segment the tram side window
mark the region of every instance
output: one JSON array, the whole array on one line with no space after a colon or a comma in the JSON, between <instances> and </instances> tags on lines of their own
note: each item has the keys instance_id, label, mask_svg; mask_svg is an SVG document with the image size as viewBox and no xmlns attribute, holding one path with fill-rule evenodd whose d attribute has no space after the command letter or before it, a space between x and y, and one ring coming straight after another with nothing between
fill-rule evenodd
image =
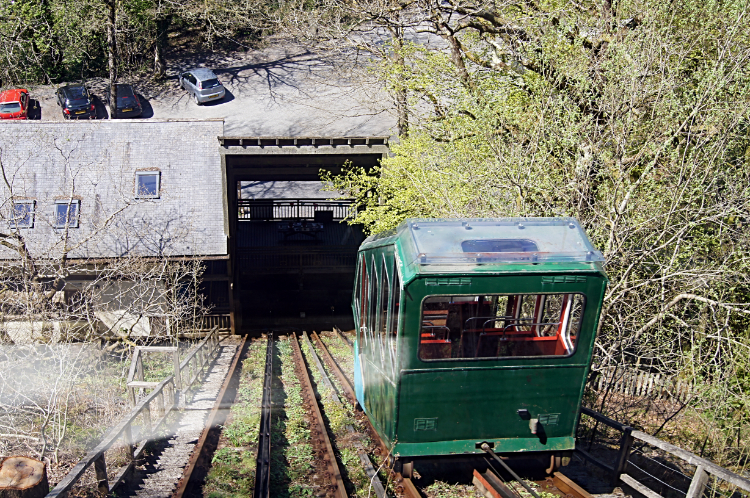
<instances>
[{"instance_id":1,"label":"tram side window","mask_svg":"<svg viewBox=\"0 0 750 498\"><path fill-rule=\"evenodd\" d=\"M389 335L395 338L397 334L400 307L401 285L399 276L394 263L393 272L393 286L391 310L389 330Z\"/></svg>"},{"instance_id":2,"label":"tram side window","mask_svg":"<svg viewBox=\"0 0 750 498\"><path fill-rule=\"evenodd\" d=\"M364 256L360 261L360 269L358 293L359 297L359 330L360 338L365 341L367 338L365 333L367 325L367 318L369 307L369 275L366 266Z\"/></svg>"},{"instance_id":3,"label":"tram side window","mask_svg":"<svg viewBox=\"0 0 750 498\"><path fill-rule=\"evenodd\" d=\"M517 357L568 356L575 352L586 299L581 293L561 294L483 295L465 296L432 296L424 299L422 313L422 327L420 334L419 357L424 360Z\"/></svg>"},{"instance_id":4,"label":"tram side window","mask_svg":"<svg viewBox=\"0 0 750 498\"><path fill-rule=\"evenodd\" d=\"M379 330L380 334L383 338L386 336L388 327L388 311L390 292L391 291L390 282L386 269L386 263L383 259L381 267L381 285L380 306L379 304L380 309Z\"/></svg>"},{"instance_id":5,"label":"tram side window","mask_svg":"<svg viewBox=\"0 0 750 498\"><path fill-rule=\"evenodd\" d=\"M378 290L382 275L378 275L376 268L375 260L373 257L371 267L371 271L369 275L369 288L368 292L369 296L369 301L367 307L367 314L366 325L368 346L374 339L374 336L377 332L377 321L378 317L377 308Z\"/></svg>"}]
</instances>

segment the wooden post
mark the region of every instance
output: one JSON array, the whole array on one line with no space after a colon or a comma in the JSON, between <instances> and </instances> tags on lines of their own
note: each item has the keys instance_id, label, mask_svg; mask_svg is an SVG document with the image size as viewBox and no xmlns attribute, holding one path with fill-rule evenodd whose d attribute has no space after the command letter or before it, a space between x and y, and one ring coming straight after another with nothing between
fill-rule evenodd
<instances>
[{"instance_id":1,"label":"wooden post","mask_svg":"<svg viewBox=\"0 0 750 498\"><path fill-rule=\"evenodd\" d=\"M622 473L626 472L627 468L628 460L632 446L633 440L632 431L632 427L625 427L620 443L620 448L613 478L615 486L618 482Z\"/></svg>"},{"instance_id":2,"label":"wooden post","mask_svg":"<svg viewBox=\"0 0 750 498\"><path fill-rule=\"evenodd\" d=\"M157 406L156 411L158 419L160 419L165 415L166 409L165 411L164 397L163 393L160 389L156 397Z\"/></svg>"},{"instance_id":3,"label":"wooden post","mask_svg":"<svg viewBox=\"0 0 750 498\"><path fill-rule=\"evenodd\" d=\"M127 380L129 382L135 379L139 356L140 358L140 350L137 346L134 351L133 356L131 363ZM137 404L137 399L135 389L136 388L128 387L128 392L133 407Z\"/></svg>"},{"instance_id":4,"label":"wooden post","mask_svg":"<svg viewBox=\"0 0 750 498\"><path fill-rule=\"evenodd\" d=\"M151 421L151 416L150 403L146 403L143 408L141 413L143 418L144 428L144 434L146 438L150 438L152 432Z\"/></svg>"},{"instance_id":5,"label":"wooden post","mask_svg":"<svg viewBox=\"0 0 750 498\"><path fill-rule=\"evenodd\" d=\"M132 434L132 427L129 422L124 429L123 433L123 437L125 444L127 452L127 461L130 462L134 460L135 447Z\"/></svg>"},{"instance_id":6,"label":"wooden post","mask_svg":"<svg viewBox=\"0 0 750 498\"><path fill-rule=\"evenodd\" d=\"M184 401L181 395L182 387L182 383L180 370L179 353L179 347L177 347L173 353L174 370L175 392L175 402L180 406L184 406Z\"/></svg>"},{"instance_id":7,"label":"wooden post","mask_svg":"<svg viewBox=\"0 0 750 498\"><path fill-rule=\"evenodd\" d=\"M105 456L103 452L94 462L97 484L98 492L105 496L109 493L109 488L107 472L106 467Z\"/></svg>"},{"instance_id":8,"label":"wooden post","mask_svg":"<svg viewBox=\"0 0 750 498\"><path fill-rule=\"evenodd\" d=\"M698 465L695 472L688 491L686 497L687 498L699 498L702 496L706 486L708 484L709 476L702 465Z\"/></svg>"},{"instance_id":9,"label":"wooden post","mask_svg":"<svg viewBox=\"0 0 750 498\"><path fill-rule=\"evenodd\" d=\"M142 355L139 354L136 361L136 376L139 381L145 381L143 364L142 361Z\"/></svg>"}]
</instances>

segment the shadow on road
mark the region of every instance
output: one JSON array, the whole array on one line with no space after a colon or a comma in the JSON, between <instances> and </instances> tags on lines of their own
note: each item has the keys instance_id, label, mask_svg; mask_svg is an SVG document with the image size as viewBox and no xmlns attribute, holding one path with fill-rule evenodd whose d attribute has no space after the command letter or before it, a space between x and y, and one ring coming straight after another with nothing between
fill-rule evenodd
<instances>
[{"instance_id":1,"label":"shadow on road","mask_svg":"<svg viewBox=\"0 0 750 498\"><path fill-rule=\"evenodd\" d=\"M149 100L145 98L142 94L136 92L136 95L141 104L142 109L142 113L138 118L142 119L146 119L154 117L154 111L152 106Z\"/></svg>"},{"instance_id":2,"label":"shadow on road","mask_svg":"<svg viewBox=\"0 0 750 498\"><path fill-rule=\"evenodd\" d=\"M92 102L95 107L95 112L96 114L94 119L108 119L109 117L107 106L102 99L97 96L92 95Z\"/></svg>"},{"instance_id":3,"label":"shadow on road","mask_svg":"<svg viewBox=\"0 0 750 498\"><path fill-rule=\"evenodd\" d=\"M223 104L229 102L233 101L235 98L234 94L229 90L225 88L225 95L222 99L211 101L206 102L202 104L202 106L211 107Z\"/></svg>"},{"instance_id":4,"label":"shadow on road","mask_svg":"<svg viewBox=\"0 0 750 498\"><path fill-rule=\"evenodd\" d=\"M34 99L29 99L29 107L27 115L27 119L32 120L41 120L42 116L42 110L41 105L38 100Z\"/></svg>"},{"instance_id":5,"label":"shadow on road","mask_svg":"<svg viewBox=\"0 0 750 498\"><path fill-rule=\"evenodd\" d=\"M209 68L213 70L224 85L242 85L258 78L264 80L270 96L275 97L280 88L289 87L299 90L299 80L302 75L307 75L325 68L332 69L334 65L321 54L313 52L306 48L293 47L280 53L270 54L255 53L238 57L234 54L219 55L215 54L194 54L185 56L176 64L179 68L159 81L151 80L138 82L138 85L153 98L160 99L166 96L175 96L184 91L179 85L178 74L193 68ZM228 90L226 97L217 103L229 102L235 98ZM259 60L260 56L268 57L272 60ZM237 60L241 57L246 60Z\"/></svg>"}]
</instances>

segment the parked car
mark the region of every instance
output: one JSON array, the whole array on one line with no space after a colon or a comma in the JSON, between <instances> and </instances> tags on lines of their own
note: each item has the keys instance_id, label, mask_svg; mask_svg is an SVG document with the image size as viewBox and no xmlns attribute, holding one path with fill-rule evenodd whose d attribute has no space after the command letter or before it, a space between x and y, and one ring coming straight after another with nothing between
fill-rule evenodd
<instances>
[{"instance_id":1,"label":"parked car","mask_svg":"<svg viewBox=\"0 0 750 498\"><path fill-rule=\"evenodd\" d=\"M209 101L218 100L222 99L225 95L225 90L215 74L212 70L200 68L187 71L179 75L179 80L180 86L193 96L194 101L199 105Z\"/></svg>"},{"instance_id":2,"label":"parked car","mask_svg":"<svg viewBox=\"0 0 750 498\"><path fill-rule=\"evenodd\" d=\"M24 120L28 118L28 109L30 100L28 91L25 89L9 89L0 93L0 120Z\"/></svg>"},{"instance_id":3,"label":"parked car","mask_svg":"<svg viewBox=\"0 0 750 498\"><path fill-rule=\"evenodd\" d=\"M82 84L74 84L60 87L56 92L57 102L62 109L63 117L69 119L73 118L78 119L88 118L92 119L96 117L96 111L90 94L87 88Z\"/></svg>"},{"instance_id":4,"label":"parked car","mask_svg":"<svg viewBox=\"0 0 750 498\"><path fill-rule=\"evenodd\" d=\"M127 84L116 84L116 111L114 116L110 116L110 118L117 118L136 117L142 115L142 107L140 102L131 85ZM108 86L106 93L108 105L109 104L110 98L110 90Z\"/></svg>"}]
</instances>

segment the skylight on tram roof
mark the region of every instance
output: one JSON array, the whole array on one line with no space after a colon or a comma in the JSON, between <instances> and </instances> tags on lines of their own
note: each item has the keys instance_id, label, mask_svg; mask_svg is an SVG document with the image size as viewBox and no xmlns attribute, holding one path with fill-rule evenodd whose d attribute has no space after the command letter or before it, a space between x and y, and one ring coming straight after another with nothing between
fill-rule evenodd
<instances>
[{"instance_id":1,"label":"skylight on tram roof","mask_svg":"<svg viewBox=\"0 0 750 498\"><path fill-rule=\"evenodd\" d=\"M604 261L602 254L596 250L575 218L501 218L497 219L407 219L398 228L398 232L411 240L404 245L409 261L422 265L437 264L441 265L462 264L562 262L585 262Z\"/></svg>"}]
</instances>

